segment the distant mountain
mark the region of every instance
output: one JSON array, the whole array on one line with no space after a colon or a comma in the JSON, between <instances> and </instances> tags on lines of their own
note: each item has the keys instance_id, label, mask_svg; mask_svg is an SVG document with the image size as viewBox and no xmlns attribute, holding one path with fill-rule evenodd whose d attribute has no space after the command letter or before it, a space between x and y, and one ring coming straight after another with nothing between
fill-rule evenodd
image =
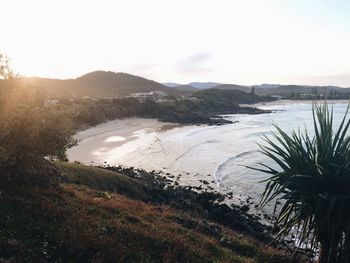
<instances>
[{"instance_id":1,"label":"distant mountain","mask_svg":"<svg viewBox=\"0 0 350 263\"><path fill-rule=\"evenodd\" d=\"M297 85L292 85L270 84L263 84L259 85L254 85L255 89L255 93L263 94L268 95L273 95L285 97L289 97L293 94L299 94L303 95L312 94L316 94L326 96L335 91L337 94L341 94L350 93L350 88L343 88L336 86L319 86ZM253 86L248 86L232 84L224 84L213 87L214 89L237 90L248 92L251 92Z\"/></svg>"},{"instance_id":2,"label":"distant mountain","mask_svg":"<svg viewBox=\"0 0 350 263\"><path fill-rule=\"evenodd\" d=\"M247 86L232 84L222 84L220 85L214 86L214 89L232 90L237 90L241 91L250 92L252 87L251 86Z\"/></svg>"},{"instance_id":3,"label":"distant mountain","mask_svg":"<svg viewBox=\"0 0 350 263\"><path fill-rule=\"evenodd\" d=\"M174 88L180 86L186 87L184 86L191 87L197 89L205 89L212 88L219 85L222 85L222 83L210 82L193 82L186 84L182 84L171 82L165 82L167 83L162 83L164 86Z\"/></svg>"},{"instance_id":4,"label":"distant mountain","mask_svg":"<svg viewBox=\"0 0 350 263\"><path fill-rule=\"evenodd\" d=\"M219 85L222 85L222 83L210 82L192 82L187 85L189 85L195 88L200 89L205 89L212 88Z\"/></svg>"},{"instance_id":5,"label":"distant mountain","mask_svg":"<svg viewBox=\"0 0 350 263\"><path fill-rule=\"evenodd\" d=\"M339 94L350 93L350 89L348 88L343 88L335 86L321 86L289 85L281 85L277 87L257 87L255 91L258 93L270 95L276 95L286 97L291 96L292 93L297 94L295 93L302 94L313 94L317 93L319 95L325 95L323 96L329 95L331 91L335 91Z\"/></svg>"},{"instance_id":6,"label":"distant mountain","mask_svg":"<svg viewBox=\"0 0 350 263\"><path fill-rule=\"evenodd\" d=\"M107 71L94 71L74 79L56 79L33 77L23 77L22 81L27 84L45 92L47 96L56 98L65 97L82 97L86 96L91 97L124 97L134 93L147 93L153 91L161 91L172 96L189 96L198 91L211 88L225 90L237 90L247 92L251 92L253 86L248 86L232 84L225 84L214 82L192 82L186 85L172 82L163 83L163 84L141 77L125 73L118 73ZM335 86L318 86L296 85L266 84L254 85L255 89L255 93L285 97L306 97L311 94L316 95L343 97L342 95L350 96L350 88L342 88ZM0 88L6 81L0 79Z\"/></svg>"},{"instance_id":7,"label":"distant mountain","mask_svg":"<svg viewBox=\"0 0 350 263\"><path fill-rule=\"evenodd\" d=\"M181 84L172 82L168 82L164 83L160 83L163 85L167 87L174 88L175 87L184 85L185 84Z\"/></svg>"},{"instance_id":8,"label":"distant mountain","mask_svg":"<svg viewBox=\"0 0 350 263\"><path fill-rule=\"evenodd\" d=\"M253 103L271 101L276 99L270 96L265 96L251 95L250 93L239 90L233 89L221 89L214 88L210 89L204 89L197 92L192 96L208 103L208 107L214 107L210 110L215 113L215 107L219 108L223 108L227 105L232 105L232 103L237 104Z\"/></svg>"},{"instance_id":9,"label":"distant mountain","mask_svg":"<svg viewBox=\"0 0 350 263\"><path fill-rule=\"evenodd\" d=\"M262 84L258 85L253 85L257 88L277 88L281 86L281 84Z\"/></svg>"},{"instance_id":10,"label":"distant mountain","mask_svg":"<svg viewBox=\"0 0 350 263\"><path fill-rule=\"evenodd\" d=\"M176 95L182 92L181 91L167 87L157 82L125 73L118 73L107 71L93 71L75 79L68 79L64 80L33 77L34 78L23 78L24 82L41 89L44 90L47 95L55 97L80 97L84 96L95 97L121 97L129 95L133 93L145 93L153 91L162 91L169 95Z\"/></svg>"},{"instance_id":11,"label":"distant mountain","mask_svg":"<svg viewBox=\"0 0 350 263\"><path fill-rule=\"evenodd\" d=\"M197 91L199 90L190 85L179 85L171 88L179 91L189 92L193 92L192 93Z\"/></svg>"},{"instance_id":12,"label":"distant mountain","mask_svg":"<svg viewBox=\"0 0 350 263\"><path fill-rule=\"evenodd\" d=\"M292 85L270 84L262 84L260 85L254 85L255 89L255 93L268 95L272 95L284 97L298 96L304 97L310 95L321 95L325 97L327 96L330 97L335 95L333 94L338 94L338 97L347 94L350 96L350 88L343 88L335 86L318 86L296 85ZM248 92L251 92L253 86L248 86L232 84L222 84L212 87L215 89L232 90L236 90Z\"/></svg>"}]
</instances>

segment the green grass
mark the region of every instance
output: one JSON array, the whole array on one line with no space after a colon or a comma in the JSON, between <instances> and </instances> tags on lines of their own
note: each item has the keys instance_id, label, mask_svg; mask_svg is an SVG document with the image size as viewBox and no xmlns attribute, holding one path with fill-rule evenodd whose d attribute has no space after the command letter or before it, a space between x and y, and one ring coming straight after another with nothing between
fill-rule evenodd
<instances>
[{"instance_id":1,"label":"green grass","mask_svg":"<svg viewBox=\"0 0 350 263\"><path fill-rule=\"evenodd\" d=\"M84 166L84 165L73 163L60 162L58 166L62 172L62 178L65 183L72 183L78 185L82 185L97 189L101 191L105 191L117 193L125 195L131 198L143 200L147 200L148 198L145 186L138 181L122 174L95 167Z\"/></svg>"},{"instance_id":2,"label":"green grass","mask_svg":"<svg viewBox=\"0 0 350 263\"><path fill-rule=\"evenodd\" d=\"M64 174L65 180L60 186L42 187L27 187L0 188L0 261L17 262L250 262L292 262L290 257L285 255L285 251L279 251L246 236L241 235L221 225L196 217L189 213L177 210L166 205L158 205L143 202L142 186L139 182L116 173L75 164L62 164L61 168ZM139 189L142 193L139 199L136 193ZM129 198L123 191L134 198Z\"/></svg>"}]
</instances>

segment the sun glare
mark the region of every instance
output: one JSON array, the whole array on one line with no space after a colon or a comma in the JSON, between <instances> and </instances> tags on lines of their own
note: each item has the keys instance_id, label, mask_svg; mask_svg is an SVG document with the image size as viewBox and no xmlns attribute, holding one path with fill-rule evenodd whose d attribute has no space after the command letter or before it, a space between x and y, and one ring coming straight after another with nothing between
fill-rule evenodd
<instances>
[{"instance_id":1,"label":"sun glare","mask_svg":"<svg viewBox=\"0 0 350 263\"><path fill-rule=\"evenodd\" d=\"M350 53L346 51L350 43L348 31L350 25L348 16L343 15L348 4L334 4L322 1L310 1L306 4L300 1L219 1L162 1L158 0L144 1L66 1L24 1L16 0L3 3L3 13L0 18L1 24L7 24L2 33L1 47L12 59L14 69L27 76L40 76L56 78L73 78L96 69L127 72L153 79L161 82L170 81L185 83L192 81L214 81L241 84L257 84L265 82L311 84L333 84L345 86L350 83L341 76L349 74ZM13 16L22 18L14 20Z\"/></svg>"}]
</instances>

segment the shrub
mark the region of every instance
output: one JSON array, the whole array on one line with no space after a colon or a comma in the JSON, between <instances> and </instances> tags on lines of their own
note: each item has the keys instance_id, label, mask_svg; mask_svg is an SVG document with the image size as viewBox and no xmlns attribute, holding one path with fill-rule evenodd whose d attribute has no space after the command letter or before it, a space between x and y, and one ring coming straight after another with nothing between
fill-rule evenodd
<instances>
[{"instance_id":1,"label":"shrub","mask_svg":"<svg viewBox=\"0 0 350 263\"><path fill-rule=\"evenodd\" d=\"M256 169L271 175L267 180L266 188L262 196L263 204L274 201L278 198L284 200L284 204L279 213L276 223L282 226L279 236L282 237L288 234L294 227L298 228L300 242L306 241L316 247L320 247L319 262L349 262L350 258L350 138L348 134L350 122L347 118L348 108L341 123L337 129L333 130L333 113L326 104L321 105L315 104L313 108L314 134L311 138L307 132L294 131L289 135L276 125L277 132L272 134L274 139L265 138L267 145L261 147L263 153L274 161L279 168L274 168L262 164L264 168Z\"/></svg>"}]
</instances>

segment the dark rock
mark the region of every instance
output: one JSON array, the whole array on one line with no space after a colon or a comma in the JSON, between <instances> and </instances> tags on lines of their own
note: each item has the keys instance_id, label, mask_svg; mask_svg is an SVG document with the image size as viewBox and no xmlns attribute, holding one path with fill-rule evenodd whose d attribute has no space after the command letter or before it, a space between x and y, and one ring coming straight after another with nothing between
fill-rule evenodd
<instances>
[{"instance_id":1,"label":"dark rock","mask_svg":"<svg viewBox=\"0 0 350 263\"><path fill-rule=\"evenodd\" d=\"M247 205L243 205L240 209L240 211L245 212L249 211L250 207Z\"/></svg>"},{"instance_id":2,"label":"dark rock","mask_svg":"<svg viewBox=\"0 0 350 263\"><path fill-rule=\"evenodd\" d=\"M192 214L193 213L213 222L221 224L238 232L248 234L260 240L269 241L272 239L268 234L267 227L263 225L252 216L243 212L249 211L249 206L238 207L233 204L231 208L225 204L219 203L225 200L225 196L215 191L203 191L202 187L198 186L194 188L190 186L185 187L178 184L178 182L170 182L166 177L154 172L150 173L141 169L137 171L119 166L107 166L102 168L115 171L140 181L146 186L147 190L148 198L145 202L150 202L156 204L166 204L175 208ZM214 230L209 228L202 231L211 231L213 236L220 238L219 230ZM179 222L189 228L194 227L193 222ZM214 190L210 185L206 188Z\"/></svg>"}]
</instances>

